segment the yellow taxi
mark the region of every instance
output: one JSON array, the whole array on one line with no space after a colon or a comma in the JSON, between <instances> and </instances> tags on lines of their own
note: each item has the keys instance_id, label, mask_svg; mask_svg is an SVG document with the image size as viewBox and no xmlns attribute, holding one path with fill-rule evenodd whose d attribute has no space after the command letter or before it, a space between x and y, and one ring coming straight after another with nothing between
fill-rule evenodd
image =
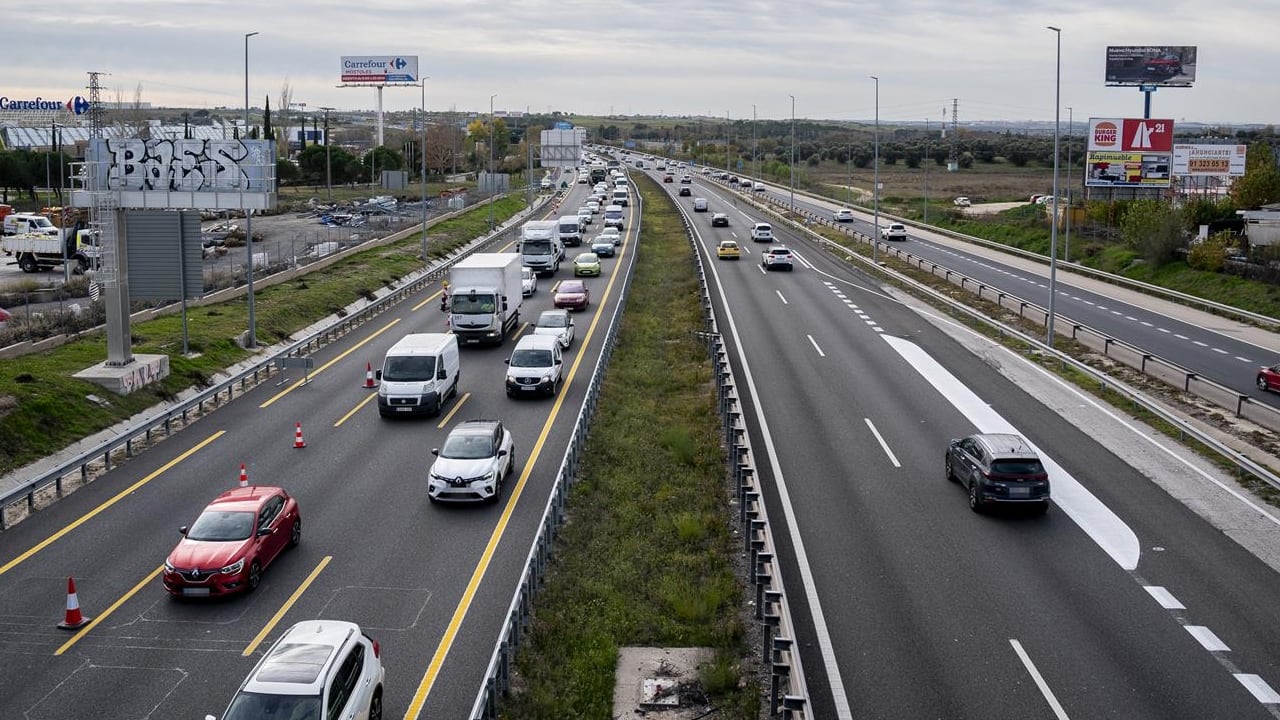
<instances>
[{"instance_id":1,"label":"yellow taxi","mask_svg":"<svg viewBox=\"0 0 1280 720\"><path fill-rule=\"evenodd\" d=\"M733 240L723 240L719 242L717 249L717 255L719 259L740 259L740 249L738 243Z\"/></svg>"}]
</instances>

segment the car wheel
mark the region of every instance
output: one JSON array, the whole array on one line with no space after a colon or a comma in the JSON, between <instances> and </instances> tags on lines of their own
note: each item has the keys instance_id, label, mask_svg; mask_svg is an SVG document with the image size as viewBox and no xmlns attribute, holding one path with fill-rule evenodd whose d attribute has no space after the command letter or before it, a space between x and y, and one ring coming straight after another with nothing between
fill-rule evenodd
<instances>
[{"instance_id":1,"label":"car wheel","mask_svg":"<svg viewBox=\"0 0 1280 720\"><path fill-rule=\"evenodd\" d=\"M19 262L19 267L22 272L29 273L33 273L38 272L39 266L35 259L28 255L23 255Z\"/></svg>"},{"instance_id":2,"label":"car wheel","mask_svg":"<svg viewBox=\"0 0 1280 720\"><path fill-rule=\"evenodd\" d=\"M261 567L257 560L255 560L250 564L247 589L250 593L259 586L261 577Z\"/></svg>"},{"instance_id":3,"label":"car wheel","mask_svg":"<svg viewBox=\"0 0 1280 720\"><path fill-rule=\"evenodd\" d=\"M369 705L368 720L382 720L382 690L380 686L375 691Z\"/></svg>"},{"instance_id":4,"label":"car wheel","mask_svg":"<svg viewBox=\"0 0 1280 720\"><path fill-rule=\"evenodd\" d=\"M979 483L971 479L968 488L968 500L970 509L976 513L981 513L983 509L983 504L980 496Z\"/></svg>"},{"instance_id":5,"label":"car wheel","mask_svg":"<svg viewBox=\"0 0 1280 720\"><path fill-rule=\"evenodd\" d=\"M301 537L302 522L299 516L294 522L291 529L290 540L290 547L295 547L299 545Z\"/></svg>"},{"instance_id":6,"label":"car wheel","mask_svg":"<svg viewBox=\"0 0 1280 720\"><path fill-rule=\"evenodd\" d=\"M1259 374L1256 379L1256 384L1259 390L1265 391L1269 391L1269 386L1266 379L1263 375Z\"/></svg>"},{"instance_id":7,"label":"car wheel","mask_svg":"<svg viewBox=\"0 0 1280 720\"><path fill-rule=\"evenodd\" d=\"M945 467L946 479L950 482L955 482L956 479L954 474L951 457L950 457L949 453L945 459Z\"/></svg>"}]
</instances>

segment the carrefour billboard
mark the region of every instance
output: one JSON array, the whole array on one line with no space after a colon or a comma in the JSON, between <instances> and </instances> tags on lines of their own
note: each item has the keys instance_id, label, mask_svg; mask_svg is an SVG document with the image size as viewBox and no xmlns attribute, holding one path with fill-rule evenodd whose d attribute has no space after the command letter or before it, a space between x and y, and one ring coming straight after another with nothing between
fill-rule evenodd
<instances>
[{"instance_id":1,"label":"carrefour billboard","mask_svg":"<svg viewBox=\"0 0 1280 720\"><path fill-rule=\"evenodd\" d=\"M1090 118L1086 162L1087 171L1085 185L1092 187L1170 187L1174 124L1172 119L1128 118Z\"/></svg>"},{"instance_id":2,"label":"carrefour billboard","mask_svg":"<svg viewBox=\"0 0 1280 720\"><path fill-rule=\"evenodd\" d=\"M398 55L396 56L341 56L341 82L348 83L384 84L401 83L418 83L418 56Z\"/></svg>"},{"instance_id":3,"label":"carrefour billboard","mask_svg":"<svg viewBox=\"0 0 1280 720\"><path fill-rule=\"evenodd\" d=\"M1108 46L1106 52L1105 81L1108 86L1155 86L1190 87L1195 81L1197 58L1197 46Z\"/></svg>"}]
</instances>

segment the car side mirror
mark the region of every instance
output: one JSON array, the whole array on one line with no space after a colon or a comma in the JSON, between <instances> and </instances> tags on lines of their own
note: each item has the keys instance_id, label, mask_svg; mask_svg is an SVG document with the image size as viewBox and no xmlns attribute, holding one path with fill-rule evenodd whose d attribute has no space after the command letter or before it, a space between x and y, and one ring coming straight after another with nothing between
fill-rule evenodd
<instances>
[{"instance_id":1,"label":"car side mirror","mask_svg":"<svg viewBox=\"0 0 1280 720\"><path fill-rule=\"evenodd\" d=\"M276 529L268 527L266 528L260 528L257 533L257 537L264 537L273 534Z\"/></svg>"},{"instance_id":2,"label":"car side mirror","mask_svg":"<svg viewBox=\"0 0 1280 720\"><path fill-rule=\"evenodd\" d=\"M184 536L187 534L188 530L188 526L180 526L179 531L180 534Z\"/></svg>"},{"instance_id":3,"label":"car side mirror","mask_svg":"<svg viewBox=\"0 0 1280 720\"><path fill-rule=\"evenodd\" d=\"M382 371L379 369L374 371L374 376L376 380L381 381L382 377Z\"/></svg>"},{"instance_id":4,"label":"car side mirror","mask_svg":"<svg viewBox=\"0 0 1280 720\"><path fill-rule=\"evenodd\" d=\"M499 450L498 454L499 458L507 455L507 450Z\"/></svg>"},{"instance_id":5,"label":"car side mirror","mask_svg":"<svg viewBox=\"0 0 1280 720\"><path fill-rule=\"evenodd\" d=\"M510 364L510 358L508 358L503 360L504 364Z\"/></svg>"},{"instance_id":6,"label":"car side mirror","mask_svg":"<svg viewBox=\"0 0 1280 720\"><path fill-rule=\"evenodd\" d=\"M447 372L445 367L441 366L438 370L437 375L437 379L447 379Z\"/></svg>"},{"instance_id":7,"label":"car side mirror","mask_svg":"<svg viewBox=\"0 0 1280 720\"><path fill-rule=\"evenodd\" d=\"M212 715L206 715L204 720L217 720L216 716Z\"/></svg>"},{"instance_id":8,"label":"car side mirror","mask_svg":"<svg viewBox=\"0 0 1280 720\"><path fill-rule=\"evenodd\" d=\"M439 455L439 451L438 448L432 448L430 452L431 452L432 455L437 456Z\"/></svg>"}]
</instances>

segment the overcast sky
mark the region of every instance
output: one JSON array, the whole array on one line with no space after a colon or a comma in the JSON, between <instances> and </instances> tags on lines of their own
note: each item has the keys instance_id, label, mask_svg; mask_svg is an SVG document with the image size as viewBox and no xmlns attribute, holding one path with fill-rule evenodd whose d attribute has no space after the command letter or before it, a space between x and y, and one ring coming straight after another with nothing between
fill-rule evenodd
<instances>
[{"instance_id":1,"label":"overcast sky","mask_svg":"<svg viewBox=\"0 0 1280 720\"><path fill-rule=\"evenodd\" d=\"M140 82L143 99L157 106L242 107L244 100L244 33L258 31L249 45L251 103L258 107L269 94L274 106L285 83L292 85L294 102L345 109L375 108L375 89L338 87L342 55L418 55L430 109L488 111L491 94L497 110L729 116L790 118L792 94L797 118L872 119L876 110L874 75L879 76L879 111L882 122L939 120L957 97L960 120L1053 120L1056 35L1045 26L1062 28L1062 120L1071 106L1077 122L1092 116L1142 116L1141 91L1103 86L1106 45L1195 45L1199 55L1193 89L1161 89L1152 96L1152 116L1220 123L1274 123L1279 122L1280 0L666 0L313 0L305 2L189 0L5 0L7 30L0 94L12 99L67 98L85 92L88 70L107 71L105 100L131 99ZM388 87L383 100L388 110L418 108L421 89Z\"/></svg>"}]
</instances>

